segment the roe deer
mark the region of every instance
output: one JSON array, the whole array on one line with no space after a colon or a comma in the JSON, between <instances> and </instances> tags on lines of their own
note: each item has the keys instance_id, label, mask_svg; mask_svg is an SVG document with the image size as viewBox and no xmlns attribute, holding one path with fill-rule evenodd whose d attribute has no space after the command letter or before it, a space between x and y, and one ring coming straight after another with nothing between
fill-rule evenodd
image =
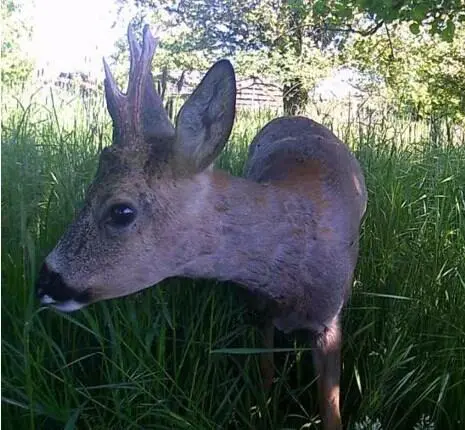
<instances>
[{"instance_id":1,"label":"roe deer","mask_svg":"<svg viewBox=\"0 0 465 430\"><path fill-rule=\"evenodd\" d=\"M127 295L156 284L165 278L179 276L233 281L266 299L265 345L272 349L274 326L285 332L303 328L312 334L314 363L316 371L323 427L327 430L340 429L339 392L341 335L338 317L350 291L354 269L357 261L360 223L365 211L367 198L363 174L357 161L344 144L327 128L305 117L284 117L273 120L260 131L251 144L244 179L209 167L222 150L231 132L235 115L235 76L231 64L225 59L214 64L181 109L173 127L155 90L150 68L157 42L145 26L142 48L129 28L130 66L127 94L118 89L105 61L105 92L108 110L113 122L113 144L102 151L96 176L87 193L84 207L44 263L37 282L37 293L43 303L64 311L72 311L98 301ZM272 383L272 354L267 354L261 362L266 386Z\"/></svg>"}]
</instances>

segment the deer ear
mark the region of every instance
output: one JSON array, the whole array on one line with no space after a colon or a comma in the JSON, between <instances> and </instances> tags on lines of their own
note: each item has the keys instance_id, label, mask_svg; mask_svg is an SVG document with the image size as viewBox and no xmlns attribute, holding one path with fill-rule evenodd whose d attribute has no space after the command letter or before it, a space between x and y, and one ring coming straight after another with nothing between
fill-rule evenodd
<instances>
[{"instance_id":1,"label":"deer ear","mask_svg":"<svg viewBox=\"0 0 465 430\"><path fill-rule=\"evenodd\" d=\"M235 114L236 88L234 69L228 60L221 60L212 66L193 93L186 102L178 114L176 125L175 154L189 170L201 171L211 164L221 151L228 139L232 128Z\"/></svg>"}]
</instances>

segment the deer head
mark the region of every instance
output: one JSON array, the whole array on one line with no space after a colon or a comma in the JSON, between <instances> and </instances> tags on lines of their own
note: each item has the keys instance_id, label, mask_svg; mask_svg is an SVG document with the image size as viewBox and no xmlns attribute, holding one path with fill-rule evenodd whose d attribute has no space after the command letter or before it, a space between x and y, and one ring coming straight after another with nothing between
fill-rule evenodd
<instances>
[{"instance_id":1,"label":"deer head","mask_svg":"<svg viewBox=\"0 0 465 430\"><path fill-rule=\"evenodd\" d=\"M41 269L37 283L37 293L43 303L65 311L75 310L96 301L130 294L155 284L168 277L177 275L184 261L189 258L189 251L192 241L191 228L199 223L199 207L202 203L204 179L203 173L222 150L231 132L235 114L235 76L231 64L224 60L218 62L211 68L182 108L173 127L156 92L151 72L151 64L157 43L146 26L143 31L143 42L141 47L129 27L130 67L127 93L123 94L118 88L108 66L104 60L106 102L113 124L113 144L102 151L96 176L87 192L83 209L47 258Z\"/></svg>"}]
</instances>

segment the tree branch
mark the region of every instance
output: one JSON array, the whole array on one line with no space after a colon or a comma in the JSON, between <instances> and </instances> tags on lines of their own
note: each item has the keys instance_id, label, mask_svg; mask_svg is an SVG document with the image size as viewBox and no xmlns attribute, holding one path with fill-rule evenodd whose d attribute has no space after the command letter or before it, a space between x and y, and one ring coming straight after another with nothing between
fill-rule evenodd
<instances>
[{"instance_id":1,"label":"tree branch","mask_svg":"<svg viewBox=\"0 0 465 430\"><path fill-rule=\"evenodd\" d=\"M369 36L374 34L383 26L384 22L384 20L379 20L381 21L376 22L372 27L365 30L361 30L353 28L350 24L346 27L342 27L342 28L335 27L325 26L325 30L330 31L346 32L351 33L358 34L365 37L365 36Z\"/></svg>"},{"instance_id":2,"label":"tree branch","mask_svg":"<svg viewBox=\"0 0 465 430\"><path fill-rule=\"evenodd\" d=\"M394 51L392 42L389 30L387 24L383 25L385 26L387 36L390 48L391 53L390 54L390 60L394 60Z\"/></svg>"}]
</instances>

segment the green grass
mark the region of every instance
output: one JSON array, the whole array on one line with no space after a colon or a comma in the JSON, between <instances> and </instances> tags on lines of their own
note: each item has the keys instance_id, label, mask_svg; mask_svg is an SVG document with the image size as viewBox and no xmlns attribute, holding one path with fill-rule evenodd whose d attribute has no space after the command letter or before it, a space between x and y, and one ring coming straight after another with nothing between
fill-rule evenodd
<instances>
[{"instance_id":1,"label":"green grass","mask_svg":"<svg viewBox=\"0 0 465 430\"><path fill-rule=\"evenodd\" d=\"M259 336L253 324L255 316L246 309L240 290L229 284L172 280L133 296L94 305L80 312L66 315L39 307L34 297L34 281L40 264L74 216L94 172L99 148L109 143L109 119L101 113L101 100L64 113L69 108L49 100L48 107L28 103L26 108L16 107L3 116L2 133L2 423L5 429L301 429L318 427L317 401L310 354L298 349L308 347L298 336L275 335L277 348L297 348L295 352L276 352L276 382L268 399L261 391L256 348L260 347ZM421 420L434 423L436 429L460 429L465 421L465 213L465 146L450 141L430 142L428 124L413 124L381 115L382 120L365 121L355 116L342 121L325 113L321 117L353 147L365 171L369 193L368 212L363 225L360 256L352 297L344 315L343 415L348 428L375 428L366 422L379 420L383 429L412 429ZM239 175L247 153L247 146L259 128L275 115L270 112L239 112L231 142L217 164Z\"/></svg>"}]
</instances>

